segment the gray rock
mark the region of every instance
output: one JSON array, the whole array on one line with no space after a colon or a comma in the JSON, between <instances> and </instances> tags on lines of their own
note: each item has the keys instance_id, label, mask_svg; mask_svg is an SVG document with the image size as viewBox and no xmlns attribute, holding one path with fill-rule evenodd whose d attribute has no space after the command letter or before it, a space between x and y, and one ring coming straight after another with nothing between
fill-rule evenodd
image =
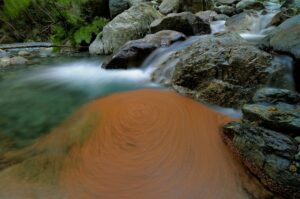
<instances>
[{"instance_id":1,"label":"gray rock","mask_svg":"<svg viewBox=\"0 0 300 199\"><path fill-rule=\"evenodd\" d=\"M109 0L109 5L110 15L112 18L121 13L129 8L129 4L128 0Z\"/></svg>"},{"instance_id":2,"label":"gray rock","mask_svg":"<svg viewBox=\"0 0 300 199\"><path fill-rule=\"evenodd\" d=\"M194 96L197 100L199 98L207 102L229 107L238 107L246 102L250 101L256 89L268 82L271 77L275 75L283 69L272 70L271 55L259 49L245 41L237 33L223 33L212 35L205 35L190 41L192 42L187 47L174 52L165 57L152 75L153 80L172 86L176 90L180 92L183 90L183 94L189 91L193 91Z\"/></svg>"},{"instance_id":3,"label":"gray rock","mask_svg":"<svg viewBox=\"0 0 300 199\"><path fill-rule=\"evenodd\" d=\"M120 68L124 69L141 66L142 62L156 49L162 46L168 46L175 42L185 40L186 36L184 34L174 31L168 30L164 30L153 34L148 34L145 38L137 40L130 41L125 44L112 58L108 63L103 65L104 68L109 69L120 69Z\"/></svg>"},{"instance_id":4,"label":"gray rock","mask_svg":"<svg viewBox=\"0 0 300 199\"><path fill-rule=\"evenodd\" d=\"M131 6L135 6L141 3L149 2L149 0L128 0L130 8Z\"/></svg>"},{"instance_id":5,"label":"gray rock","mask_svg":"<svg viewBox=\"0 0 300 199\"><path fill-rule=\"evenodd\" d=\"M30 56L30 52L29 52L25 50L22 50L18 52L18 55L21 56Z\"/></svg>"},{"instance_id":6,"label":"gray rock","mask_svg":"<svg viewBox=\"0 0 300 199\"><path fill-rule=\"evenodd\" d=\"M164 14L175 13L185 11L189 11L195 13L199 11L208 10L212 8L213 8L213 1L211 0L163 0L163 1L159 7L160 12Z\"/></svg>"},{"instance_id":7,"label":"gray rock","mask_svg":"<svg viewBox=\"0 0 300 199\"><path fill-rule=\"evenodd\" d=\"M230 17L224 14L219 14L213 17L213 21L216 21L223 20L225 21Z\"/></svg>"},{"instance_id":8,"label":"gray rock","mask_svg":"<svg viewBox=\"0 0 300 199\"><path fill-rule=\"evenodd\" d=\"M299 186L300 182L300 172L299 161L295 162L294 158L297 153L297 145L292 138L277 132L258 127L254 127L249 125L233 122L224 126L223 136L224 140L230 147L234 154L238 156L243 163L253 174L259 178L261 182L271 190L284 196L290 198L299 198L300 194Z\"/></svg>"},{"instance_id":9,"label":"gray rock","mask_svg":"<svg viewBox=\"0 0 300 199\"><path fill-rule=\"evenodd\" d=\"M10 65L10 58L8 57L3 57L1 58L0 59L0 67L5 67Z\"/></svg>"},{"instance_id":10,"label":"gray rock","mask_svg":"<svg viewBox=\"0 0 300 199\"><path fill-rule=\"evenodd\" d=\"M300 13L299 12L297 9L293 8L282 8L278 13L273 16L271 22L266 26L277 26L286 20Z\"/></svg>"},{"instance_id":11,"label":"gray rock","mask_svg":"<svg viewBox=\"0 0 300 199\"><path fill-rule=\"evenodd\" d=\"M297 142L300 144L300 136L298 136L294 138L296 141ZM298 146L298 148L299 148L299 147Z\"/></svg>"},{"instance_id":12,"label":"gray rock","mask_svg":"<svg viewBox=\"0 0 300 199\"><path fill-rule=\"evenodd\" d=\"M12 65L21 65L29 63L27 62L29 61L25 58L20 56L16 56L11 58L7 57L0 58L0 67L6 67Z\"/></svg>"},{"instance_id":13,"label":"gray rock","mask_svg":"<svg viewBox=\"0 0 300 199\"><path fill-rule=\"evenodd\" d=\"M214 11L208 10L206 11L201 11L196 13L196 16L200 17L204 22L209 22L213 21L216 16L219 15Z\"/></svg>"},{"instance_id":14,"label":"gray rock","mask_svg":"<svg viewBox=\"0 0 300 199\"><path fill-rule=\"evenodd\" d=\"M190 12L184 12L180 13L174 13L170 14L165 17L156 20L151 23L150 28L151 32L154 33L163 30L172 30L176 31L181 32L187 35L205 34L209 34L211 31L209 24L205 22L201 19L195 15Z\"/></svg>"},{"instance_id":15,"label":"gray rock","mask_svg":"<svg viewBox=\"0 0 300 199\"><path fill-rule=\"evenodd\" d=\"M230 5L238 1L239 0L216 0L216 3L227 5Z\"/></svg>"},{"instance_id":16,"label":"gray rock","mask_svg":"<svg viewBox=\"0 0 300 199\"><path fill-rule=\"evenodd\" d=\"M257 19L260 16L254 11L247 11L233 16L226 20L226 26L228 29L229 30L241 33L249 31L252 25Z\"/></svg>"},{"instance_id":17,"label":"gray rock","mask_svg":"<svg viewBox=\"0 0 300 199\"><path fill-rule=\"evenodd\" d=\"M281 102L291 104L296 104L300 105L300 94L289 90L284 89L270 88L261 88L263 89L259 89L255 94L253 98L253 102L256 103L261 103L276 104Z\"/></svg>"},{"instance_id":18,"label":"gray rock","mask_svg":"<svg viewBox=\"0 0 300 199\"><path fill-rule=\"evenodd\" d=\"M4 50L0 49L0 58L2 58L7 56L7 52Z\"/></svg>"},{"instance_id":19,"label":"gray rock","mask_svg":"<svg viewBox=\"0 0 300 199\"><path fill-rule=\"evenodd\" d=\"M278 71L271 71L272 65L272 55L260 50L244 40L237 33L220 33L213 35L206 35L193 39L187 47L171 53L164 57L164 58L154 71L152 77L154 81L165 84L184 94L192 93L192 96L196 99L202 101L228 107L239 107L245 103L250 101L256 89L267 83L271 77L278 73Z\"/></svg>"},{"instance_id":20,"label":"gray rock","mask_svg":"<svg viewBox=\"0 0 300 199\"><path fill-rule=\"evenodd\" d=\"M264 7L263 3L256 0L241 0L240 2L236 4L236 9L239 11L251 9L256 10L260 10L264 9Z\"/></svg>"},{"instance_id":21,"label":"gray rock","mask_svg":"<svg viewBox=\"0 0 300 199\"><path fill-rule=\"evenodd\" d=\"M243 113L243 118L248 121L255 122L259 125L273 130L280 131L286 134L300 135L300 106L283 103L280 103L272 106L263 104L250 104L244 105L242 109Z\"/></svg>"},{"instance_id":22,"label":"gray rock","mask_svg":"<svg viewBox=\"0 0 300 199\"><path fill-rule=\"evenodd\" d=\"M29 61L25 58L20 56L18 56L10 58L10 64L13 65L22 65L27 63Z\"/></svg>"},{"instance_id":23,"label":"gray rock","mask_svg":"<svg viewBox=\"0 0 300 199\"><path fill-rule=\"evenodd\" d=\"M298 15L284 21L280 26L279 26L274 34L271 38L270 41L270 45L276 50L281 51L288 52L294 55L295 58L300 59L300 15Z\"/></svg>"},{"instance_id":24,"label":"gray rock","mask_svg":"<svg viewBox=\"0 0 300 199\"><path fill-rule=\"evenodd\" d=\"M231 6L227 5L223 5L216 7L214 10L219 13L229 15L233 15L235 11L235 8Z\"/></svg>"},{"instance_id":25,"label":"gray rock","mask_svg":"<svg viewBox=\"0 0 300 199\"><path fill-rule=\"evenodd\" d=\"M103 30L97 37L90 46L89 50L91 54L110 54L116 51L128 41L141 38L148 32L150 24L156 19L163 17L159 12L149 5L142 2L141 4L134 6L122 13L117 16L103 28Z\"/></svg>"}]
</instances>

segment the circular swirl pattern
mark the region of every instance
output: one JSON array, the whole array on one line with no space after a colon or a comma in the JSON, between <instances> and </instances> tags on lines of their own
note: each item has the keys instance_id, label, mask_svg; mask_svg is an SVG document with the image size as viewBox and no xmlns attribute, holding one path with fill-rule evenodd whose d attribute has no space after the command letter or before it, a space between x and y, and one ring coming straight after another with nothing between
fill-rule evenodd
<instances>
[{"instance_id":1,"label":"circular swirl pattern","mask_svg":"<svg viewBox=\"0 0 300 199\"><path fill-rule=\"evenodd\" d=\"M86 105L56 129L27 148L6 154L0 158L0 165L7 165L8 168L0 172L0 198L9 198L22 199L26 198L107 199L227 199L242 199L249 198L245 186L248 192L263 194L261 185L245 172L239 163L235 160L227 149L220 136L221 126L232 120L228 117L214 111L192 100L171 92L156 90L138 90L113 95L96 100ZM268 198L255 195L259 198Z\"/></svg>"},{"instance_id":2,"label":"circular swirl pattern","mask_svg":"<svg viewBox=\"0 0 300 199\"><path fill-rule=\"evenodd\" d=\"M171 92L152 90L141 90L131 92L116 94L93 102L84 108L86 112L100 112L100 117L96 127L92 129L89 136L82 146L73 147L65 162L61 180L63 188L68 192L70 198L103 198L107 199L126 198L143 198L147 199L160 198L169 199L193 198L197 199L222 198L245 198L238 175L238 168L222 142L219 133L221 125L231 120L227 117L213 111L191 100Z\"/></svg>"}]
</instances>

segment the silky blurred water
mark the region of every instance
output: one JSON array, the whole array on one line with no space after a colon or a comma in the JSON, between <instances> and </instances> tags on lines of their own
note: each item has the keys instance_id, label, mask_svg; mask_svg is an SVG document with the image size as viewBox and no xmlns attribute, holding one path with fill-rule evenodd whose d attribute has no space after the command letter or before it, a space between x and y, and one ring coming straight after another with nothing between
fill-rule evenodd
<instances>
[{"instance_id":1,"label":"silky blurred water","mask_svg":"<svg viewBox=\"0 0 300 199\"><path fill-rule=\"evenodd\" d=\"M113 70L107 71L101 68L101 64L105 58L84 56L77 56L53 57L36 59L34 64L30 65L19 66L10 70L1 71L0 88L0 136L6 143L11 143L11 148L24 146L31 143L34 139L48 132L83 104L97 97L107 95L116 92L157 86L150 82L147 74L141 70Z\"/></svg>"}]
</instances>

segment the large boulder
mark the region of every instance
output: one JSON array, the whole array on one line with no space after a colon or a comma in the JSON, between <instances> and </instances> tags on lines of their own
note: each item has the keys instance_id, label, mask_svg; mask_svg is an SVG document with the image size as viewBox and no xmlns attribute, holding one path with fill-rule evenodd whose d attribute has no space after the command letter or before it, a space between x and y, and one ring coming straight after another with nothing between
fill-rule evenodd
<instances>
[{"instance_id":1,"label":"large boulder","mask_svg":"<svg viewBox=\"0 0 300 199\"><path fill-rule=\"evenodd\" d=\"M182 41L186 39L185 35L179 32L168 30L164 30L153 34L146 35L146 37L142 39L130 41L125 44L109 61L102 66L103 68L110 69L124 69L136 67L139 67L148 56L156 49L163 46L164 47L168 46L178 41Z\"/></svg>"},{"instance_id":2,"label":"large boulder","mask_svg":"<svg viewBox=\"0 0 300 199\"><path fill-rule=\"evenodd\" d=\"M253 104L243 106L243 115L242 122L235 122L225 125L222 135L225 141L234 154L238 156L245 166L265 185L272 191L280 194L285 198L300 198L300 144L299 129L300 113L300 94L288 90L272 88L264 88L257 91L253 99Z\"/></svg>"},{"instance_id":3,"label":"large boulder","mask_svg":"<svg viewBox=\"0 0 300 199\"><path fill-rule=\"evenodd\" d=\"M300 15L298 15L284 21L280 26L279 26L274 34L271 38L270 40L270 44L274 49L278 51L282 51L290 53L297 59L300 59Z\"/></svg>"},{"instance_id":4,"label":"large boulder","mask_svg":"<svg viewBox=\"0 0 300 199\"><path fill-rule=\"evenodd\" d=\"M256 89L270 81L274 77L278 78L283 71L283 66L279 64L275 67L271 55L259 49L245 41L236 33L222 33L214 35L205 35L192 40L188 46L179 50L168 54L152 74L153 81L154 80L172 87L179 92L183 94L190 95L198 100L229 107L238 107L245 103L250 101Z\"/></svg>"},{"instance_id":5,"label":"large boulder","mask_svg":"<svg viewBox=\"0 0 300 199\"><path fill-rule=\"evenodd\" d=\"M154 33L163 30L172 30L176 31L181 32L187 35L205 34L209 34L211 32L210 25L202 20L202 19L190 12L183 12L181 13L174 13L170 14L165 17L156 20L151 23L150 28L151 32Z\"/></svg>"},{"instance_id":6,"label":"large boulder","mask_svg":"<svg viewBox=\"0 0 300 199\"><path fill-rule=\"evenodd\" d=\"M148 32L150 24L156 19L163 17L157 10L150 5L142 3L134 6L122 13L117 16L103 28L103 30L97 37L90 46L89 50L91 54L110 54L116 51L123 45L128 41L141 38Z\"/></svg>"},{"instance_id":7,"label":"large boulder","mask_svg":"<svg viewBox=\"0 0 300 199\"><path fill-rule=\"evenodd\" d=\"M263 184L267 186L271 190L284 196L284 198L300 198L300 191L299 187L300 183L300 161L296 159L299 152L298 146L295 140L289 136L273 131L247 124L233 122L225 126L223 136L225 141L233 152L253 174L259 178Z\"/></svg>"},{"instance_id":8,"label":"large boulder","mask_svg":"<svg viewBox=\"0 0 300 199\"><path fill-rule=\"evenodd\" d=\"M195 13L199 11L208 10L212 8L213 8L213 1L211 0L163 0L163 1L159 7L160 12L164 14L175 13L185 11L189 11Z\"/></svg>"}]
</instances>

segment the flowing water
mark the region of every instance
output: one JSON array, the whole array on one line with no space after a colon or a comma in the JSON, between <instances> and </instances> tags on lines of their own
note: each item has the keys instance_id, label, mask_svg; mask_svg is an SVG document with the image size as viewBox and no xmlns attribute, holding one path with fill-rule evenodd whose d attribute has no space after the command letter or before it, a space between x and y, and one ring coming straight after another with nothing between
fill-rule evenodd
<instances>
[{"instance_id":1,"label":"flowing water","mask_svg":"<svg viewBox=\"0 0 300 199\"><path fill-rule=\"evenodd\" d=\"M225 109L210 105L203 105L162 88L158 85L151 82L150 74L169 55L192 44L199 37L191 37L186 41L174 44L170 47L158 49L146 59L140 69L122 70L103 70L100 65L107 58L83 56L36 58L29 65L6 69L0 72L0 198L146 198L196 198L214 199L225 198L268 198L272 195L262 188L261 184L247 172L229 152L223 143L220 135L222 125L230 121L237 120L240 116L240 112L232 109ZM257 21L249 33L240 34L245 38L249 38L246 34L260 34L265 28L265 22L261 24ZM277 56L274 61L283 63L292 72L292 60L287 56ZM218 21L211 24L213 33L225 30L225 21ZM173 69L171 64L162 73L162 77ZM263 22L269 20L271 14L260 18ZM290 74L286 78L290 81Z\"/></svg>"},{"instance_id":2,"label":"flowing water","mask_svg":"<svg viewBox=\"0 0 300 199\"><path fill-rule=\"evenodd\" d=\"M160 49L146 60L143 69L123 70L105 70L100 67L105 58L81 57L53 57L36 60L35 64L14 70L2 71L2 78L0 82L0 198L110 198L248 198L261 196L268 197L269 193L261 190L261 185L245 171L229 152L223 143L220 134L222 125L235 119L213 110L239 117L239 113L233 110L211 106L210 108L169 91L164 91L155 84L150 82L151 67L159 62L158 52L164 51L162 55L170 51L187 46L192 39L181 44L177 44L169 49ZM144 90L125 92L123 91L142 89ZM112 94L120 91L122 94Z\"/></svg>"}]
</instances>

